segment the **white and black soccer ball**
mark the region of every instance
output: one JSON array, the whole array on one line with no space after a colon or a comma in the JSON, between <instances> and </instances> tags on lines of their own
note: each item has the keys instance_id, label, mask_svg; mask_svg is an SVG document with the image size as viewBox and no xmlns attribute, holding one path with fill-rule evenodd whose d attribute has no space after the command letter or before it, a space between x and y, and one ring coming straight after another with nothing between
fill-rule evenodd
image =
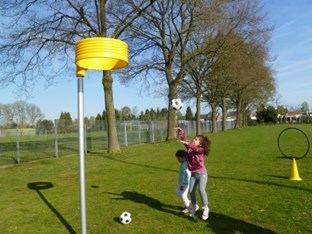
<instances>
[{"instance_id":1,"label":"white and black soccer ball","mask_svg":"<svg viewBox=\"0 0 312 234\"><path fill-rule=\"evenodd\" d=\"M125 211L120 215L119 220L120 222L124 224L128 224L132 221L132 217L130 213L126 211Z\"/></svg>"},{"instance_id":2,"label":"white and black soccer ball","mask_svg":"<svg viewBox=\"0 0 312 234\"><path fill-rule=\"evenodd\" d=\"M172 99L172 102L171 103L174 110L180 110L183 106L183 104L180 98L176 98L178 99Z\"/></svg>"}]
</instances>

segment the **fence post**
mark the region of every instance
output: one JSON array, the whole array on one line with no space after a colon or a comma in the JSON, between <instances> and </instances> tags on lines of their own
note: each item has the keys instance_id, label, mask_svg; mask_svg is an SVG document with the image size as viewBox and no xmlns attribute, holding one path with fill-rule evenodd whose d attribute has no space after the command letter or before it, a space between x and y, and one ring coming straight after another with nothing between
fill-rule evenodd
<instances>
[{"instance_id":1,"label":"fence post","mask_svg":"<svg viewBox=\"0 0 312 234\"><path fill-rule=\"evenodd\" d=\"M138 125L139 137L139 144L141 144L141 121L138 121Z\"/></svg>"},{"instance_id":2,"label":"fence post","mask_svg":"<svg viewBox=\"0 0 312 234\"><path fill-rule=\"evenodd\" d=\"M154 128L154 123L152 120L151 122L152 136L151 142L152 140L153 144L155 141Z\"/></svg>"},{"instance_id":3,"label":"fence post","mask_svg":"<svg viewBox=\"0 0 312 234\"><path fill-rule=\"evenodd\" d=\"M20 133L18 125L18 121L17 123L16 134L16 144L17 154L17 158L16 160L17 164L20 164L20 139L19 137Z\"/></svg>"},{"instance_id":4,"label":"fence post","mask_svg":"<svg viewBox=\"0 0 312 234\"><path fill-rule=\"evenodd\" d=\"M127 125L125 121L124 123L124 134L125 142L125 146L128 146L127 135L127 126L125 125Z\"/></svg>"},{"instance_id":5,"label":"fence post","mask_svg":"<svg viewBox=\"0 0 312 234\"><path fill-rule=\"evenodd\" d=\"M58 120L56 119L54 120L54 124L55 128L54 126L55 130L55 157L58 158L58 139L57 134L58 134L57 130L58 126Z\"/></svg>"},{"instance_id":6,"label":"fence post","mask_svg":"<svg viewBox=\"0 0 312 234\"><path fill-rule=\"evenodd\" d=\"M86 155L88 151L87 138L87 127L85 123L84 128L84 151Z\"/></svg>"}]
</instances>

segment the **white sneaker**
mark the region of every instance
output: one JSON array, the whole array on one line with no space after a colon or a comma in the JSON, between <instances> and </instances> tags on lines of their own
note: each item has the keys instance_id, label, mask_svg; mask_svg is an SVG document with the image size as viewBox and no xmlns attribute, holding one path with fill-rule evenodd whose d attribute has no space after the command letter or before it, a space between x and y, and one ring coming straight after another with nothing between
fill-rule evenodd
<instances>
[{"instance_id":1,"label":"white sneaker","mask_svg":"<svg viewBox=\"0 0 312 234\"><path fill-rule=\"evenodd\" d=\"M209 217L209 209L207 206L206 209L205 207L202 215L202 219L204 220L207 220Z\"/></svg>"},{"instance_id":2,"label":"white sneaker","mask_svg":"<svg viewBox=\"0 0 312 234\"><path fill-rule=\"evenodd\" d=\"M190 216L194 216L196 212L199 208L200 207L196 204L192 206L192 210L191 208L189 215L190 213Z\"/></svg>"},{"instance_id":3,"label":"white sneaker","mask_svg":"<svg viewBox=\"0 0 312 234\"><path fill-rule=\"evenodd\" d=\"M180 211L185 214L189 212L189 207L186 207L182 210Z\"/></svg>"}]
</instances>

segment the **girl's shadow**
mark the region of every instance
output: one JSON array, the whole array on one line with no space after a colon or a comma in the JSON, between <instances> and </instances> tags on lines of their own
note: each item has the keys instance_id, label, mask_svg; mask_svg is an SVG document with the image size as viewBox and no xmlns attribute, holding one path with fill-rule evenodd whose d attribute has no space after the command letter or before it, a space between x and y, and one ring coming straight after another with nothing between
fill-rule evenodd
<instances>
[{"instance_id":1,"label":"girl's shadow","mask_svg":"<svg viewBox=\"0 0 312 234\"><path fill-rule=\"evenodd\" d=\"M226 215L213 212L210 212L209 218L208 221L209 228L210 228L215 232L213 233L223 234L240 233L244 234L255 233L269 234L273 234L277 233L273 231L244 221L242 220L236 219Z\"/></svg>"},{"instance_id":2,"label":"girl's shadow","mask_svg":"<svg viewBox=\"0 0 312 234\"><path fill-rule=\"evenodd\" d=\"M110 193L108 194L114 194L112 195L122 196L119 198L115 198L113 199L125 200L129 200L137 203L141 203L151 207L151 208L159 210L159 211L168 213L181 217L189 218L189 219L193 220L193 218L189 216L187 216L180 212L180 209L183 207L165 204L156 199L134 191L125 191L120 194Z\"/></svg>"}]
</instances>

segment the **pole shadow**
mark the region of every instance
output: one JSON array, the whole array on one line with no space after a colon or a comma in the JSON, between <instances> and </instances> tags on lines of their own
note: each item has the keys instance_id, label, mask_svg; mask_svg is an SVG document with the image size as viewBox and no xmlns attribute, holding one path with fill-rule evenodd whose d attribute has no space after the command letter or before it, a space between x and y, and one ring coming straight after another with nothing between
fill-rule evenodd
<instances>
[{"instance_id":1,"label":"pole shadow","mask_svg":"<svg viewBox=\"0 0 312 234\"><path fill-rule=\"evenodd\" d=\"M30 190L35 190L39 196L45 203L56 216L66 228L70 234L76 234L76 232L71 226L65 219L52 205L45 197L41 192L40 190L44 190L49 189L54 187L52 183L50 182L31 182L33 183L28 183L27 186Z\"/></svg>"}]
</instances>

